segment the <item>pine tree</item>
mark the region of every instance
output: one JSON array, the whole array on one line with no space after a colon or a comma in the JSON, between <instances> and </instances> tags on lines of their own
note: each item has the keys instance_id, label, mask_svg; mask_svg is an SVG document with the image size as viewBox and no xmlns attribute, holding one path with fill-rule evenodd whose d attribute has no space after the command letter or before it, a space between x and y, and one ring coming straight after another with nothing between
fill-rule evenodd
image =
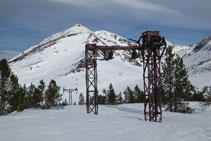
<instances>
[{"instance_id":1,"label":"pine tree","mask_svg":"<svg viewBox=\"0 0 211 141\"><path fill-rule=\"evenodd\" d=\"M9 67L8 63L6 59L4 59L0 61L0 115L2 115L7 112L6 106L8 103L9 94L8 91L10 89L9 86L9 80L11 79L9 79L11 72L10 68Z\"/></svg>"},{"instance_id":2,"label":"pine tree","mask_svg":"<svg viewBox=\"0 0 211 141\"><path fill-rule=\"evenodd\" d=\"M48 86L48 89L46 90L45 101L45 108L49 108L53 106L56 106L57 105L60 100L61 102L61 94L59 93L60 87L58 86L57 85L55 80L51 80Z\"/></svg>"},{"instance_id":3,"label":"pine tree","mask_svg":"<svg viewBox=\"0 0 211 141\"><path fill-rule=\"evenodd\" d=\"M118 96L117 95L118 104L123 104L123 102L124 102L122 97L122 93L120 92Z\"/></svg>"},{"instance_id":4,"label":"pine tree","mask_svg":"<svg viewBox=\"0 0 211 141\"><path fill-rule=\"evenodd\" d=\"M45 95L45 88L46 86L44 81L42 79L39 83L39 84L37 88L38 99L38 103L40 103L41 108L43 105L43 103Z\"/></svg>"},{"instance_id":5,"label":"pine tree","mask_svg":"<svg viewBox=\"0 0 211 141\"><path fill-rule=\"evenodd\" d=\"M168 108L171 112L182 112L186 111L182 108L186 108L187 112L192 112L192 109L191 109L185 104L180 101L185 100L191 100L192 95L195 91L194 88L191 83L188 79L188 73L187 69L186 69L182 59L177 55L175 58L175 54L172 53L172 47L168 47L165 54L165 64L162 65L163 73L163 84L164 98L167 102Z\"/></svg>"},{"instance_id":6,"label":"pine tree","mask_svg":"<svg viewBox=\"0 0 211 141\"><path fill-rule=\"evenodd\" d=\"M14 111L18 109L18 97L19 99L20 88L21 86L19 85L17 75L16 77L13 73L10 77L10 86L9 97L8 102L10 106L10 110L9 110L10 112Z\"/></svg>"},{"instance_id":7,"label":"pine tree","mask_svg":"<svg viewBox=\"0 0 211 141\"><path fill-rule=\"evenodd\" d=\"M17 108L17 112L19 112L27 108L30 108L27 106L29 106L27 94L27 88L25 84L24 85L24 86L19 88L18 96L17 103L18 103L17 106L18 104Z\"/></svg>"},{"instance_id":8,"label":"pine tree","mask_svg":"<svg viewBox=\"0 0 211 141\"><path fill-rule=\"evenodd\" d=\"M27 96L27 107L30 108L34 108L36 103L35 104L34 97L36 88L34 84L30 83L32 84L28 87Z\"/></svg>"},{"instance_id":9,"label":"pine tree","mask_svg":"<svg viewBox=\"0 0 211 141\"><path fill-rule=\"evenodd\" d=\"M82 93L80 93L79 98L79 103L77 104L81 105L85 104L84 97Z\"/></svg>"},{"instance_id":10,"label":"pine tree","mask_svg":"<svg viewBox=\"0 0 211 141\"><path fill-rule=\"evenodd\" d=\"M135 102L135 98L134 93L130 88L131 87L127 87L125 91L123 93L125 96L125 103L134 103Z\"/></svg>"},{"instance_id":11,"label":"pine tree","mask_svg":"<svg viewBox=\"0 0 211 141\"><path fill-rule=\"evenodd\" d=\"M98 95L98 104L106 104L106 96L100 95Z\"/></svg>"},{"instance_id":12,"label":"pine tree","mask_svg":"<svg viewBox=\"0 0 211 141\"><path fill-rule=\"evenodd\" d=\"M115 104L116 102L116 95L112 84L110 82L108 93L108 103L111 104Z\"/></svg>"},{"instance_id":13,"label":"pine tree","mask_svg":"<svg viewBox=\"0 0 211 141\"><path fill-rule=\"evenodd\" d=\"M165 62L166 63L162 64L163 73L162 78L163 76L163 84L164 96L165 98L168 102L169 106L169 110L172 111L173 111L172 107L173 105L174 89L174 83L175 79L174 75L175 65L175 61L174 59L175 55L172 51L173 47L172 48L171 46L166 49L166 52L164 56L165 56Z\"/></svg>"},{"instance_id":14,"label":"pine tree","mask_svg":"<svg viewBox=\"0 0 211 141\"><path fill-rule=\"evenodd\" d=\"M134 90L135 102L139 103L144 102L144 92L140 90L140 89L137 84L134 88Z\"/></svg>"}]
</instances>

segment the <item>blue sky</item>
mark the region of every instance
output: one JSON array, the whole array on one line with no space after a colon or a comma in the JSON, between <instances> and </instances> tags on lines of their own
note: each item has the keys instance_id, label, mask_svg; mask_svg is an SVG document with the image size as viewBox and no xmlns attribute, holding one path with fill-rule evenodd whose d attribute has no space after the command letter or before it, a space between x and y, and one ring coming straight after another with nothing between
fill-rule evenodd
<instances>
[{"instance_id":1,"label":"blue sky","mask_svg":"<svg viewBox=\"0 0 211 141\"><path fill-rule=\"evenodd\" d=\"M94 31L103 29L120 35L126 38L132 38L137 39L143 31L150 30L161 30L161 35L166 37L166 39L176 44L188 45L200 41L208 35L211 35L211 7L210 9L211 0L175 0L177 1L169 0L133 0L0 0L0 58L6 57L7 58L12 56L24 50L29 47L38 43L43 39L53 34L66 29L76 24L82 24L91 30Z\"/></svg>"}]
</instances>

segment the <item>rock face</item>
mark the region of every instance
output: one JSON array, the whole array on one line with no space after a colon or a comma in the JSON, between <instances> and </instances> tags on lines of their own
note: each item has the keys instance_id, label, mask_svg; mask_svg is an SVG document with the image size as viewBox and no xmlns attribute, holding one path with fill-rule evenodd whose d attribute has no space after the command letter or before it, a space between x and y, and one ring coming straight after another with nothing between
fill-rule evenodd
<instances>
[{"instance_id":1,"label":"rock face","mask_svg":"<svg viewBox=\"0 0 211 141\"><path fill-rule=\"evenodd\" d=\"M33 84L37 85L42 78L47 85L51 79L55 79L58 84L62 87L71 88L78 88L81 93L85 94L85 65L84 61L85 53L85 44L90 43L100 45L105 45L109 46L113 45L122 46L127 46L131 44L128 40L116 34L103 30L94 32L80 24L77 24L70 28L55 34L45 39L38 44L29 48L15 57L9 60L12 70L19 78L20 83L28 85ZM133 87L137 84L142 88L142 70L141 59L131 60L131 54L126 51L117 51L113 54L115 59L108 61L98 61L98 82L99 93L102 93L102 89L108 87L109 83L112 83L117 92L123 91L128 86ZM202 41L190 47L188 46L182 46L174 45L174 51L184 58L184 61L189 71L190 79L194 85L200 88L206 85L211 85L209 81L211 76L211 57L210 53L211 47L211 38L210 36ZM73 95L73 100L77 102L78 98L78 95ZM66 94L63 98L67 98ZM173 44L169 43L167 44L171 45Z\"/></svg>"}]
</instances>

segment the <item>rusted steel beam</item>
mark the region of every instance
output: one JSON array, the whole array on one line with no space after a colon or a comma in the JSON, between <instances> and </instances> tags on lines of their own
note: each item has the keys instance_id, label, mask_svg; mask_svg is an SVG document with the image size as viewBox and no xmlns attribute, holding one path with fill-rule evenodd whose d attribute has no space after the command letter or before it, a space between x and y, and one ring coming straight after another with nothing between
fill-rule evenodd
<instances>
[{"instance_id":1,"label":"rusted steel beam","mask_svg":"<svg viewBox=\"0 0 211 141\"><path fill-rule=\"evenodd\" d=\"M140 48L139 46L98 46L95 44L87 44L86 47L88 50L134 50L135 49L136 50Z\"/></svg>"},{"instance_id":2,"label":"rusted steel beam","mask_svg":"<svg viewBox=\"0 0 211 141\"><path fill-rule=\"evenodd\" d=\"M143 67L144 95L145 93L144 102L144 110L145 120L157 122L162 122L161 94L161 90L162 86L161 73L160 63L166 47L166 43L164 38L159 35L159 31L145 31L141 36L138 41L133 40L139 45L125 46L98 46L95 44L86 44L85 58L86 60L86 80L87 102L86 100L87 108L87 113L91 113L98 114L98 105L97 98L98 94L97 83L97 52L109 50L140 50L142 55L143 63ZM140 40L143 40L141 45ZM102 55L106 55L103 52Z\"/></svg>"}]
</instances>

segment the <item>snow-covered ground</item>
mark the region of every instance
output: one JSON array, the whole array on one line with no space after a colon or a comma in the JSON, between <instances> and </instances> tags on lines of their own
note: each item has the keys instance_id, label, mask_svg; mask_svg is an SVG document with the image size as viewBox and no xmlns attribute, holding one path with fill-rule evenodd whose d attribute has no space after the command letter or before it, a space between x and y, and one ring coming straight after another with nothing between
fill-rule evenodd
<instances>
[{"instance_id":1,"label":"snow-covered ground","mask_svg":"<svg viewBox=\"0 0 211 141\"><path fill-rule=\"evenodd\" d=\"M203 112L198 102L193 102L189 105L197 110L195 114L186 114L163 112L163 123L147 122L144 121L143 108L143 104L134 104L112 105L99 105L99 115L87 114L85 110L85 105L68 106L63 108L56 108L48 110L42 110L28 109L19 113L13 113L9 115L0 117L0 141L84 141L82 140L91 141L138 141L142 140L147 141L207 141L211 140L211 107L209 107Z\"/></svg>"}]
</instances>

